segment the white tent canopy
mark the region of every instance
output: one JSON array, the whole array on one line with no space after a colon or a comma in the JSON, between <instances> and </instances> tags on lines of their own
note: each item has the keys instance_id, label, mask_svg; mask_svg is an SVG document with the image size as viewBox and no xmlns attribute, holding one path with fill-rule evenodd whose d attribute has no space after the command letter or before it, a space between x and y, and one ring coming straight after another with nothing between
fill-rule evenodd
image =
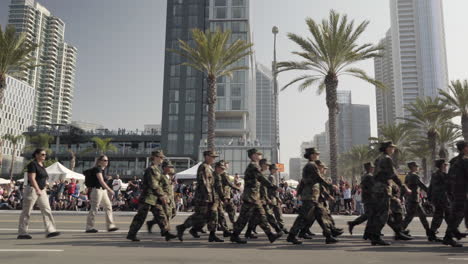
<instances>
[{"instance_id":1,"label":"white tent canopy","mask_svg":"<svg viewBox=\"0 0 468 264\"><path fill-rule=\"evenodd\" d=\"M0 178L0 185L3 185L10 184L10 180L2 178Z\"/></svg>"},{"instance_id":2,"label":"white tent canopy","mask_svg":"<svg viewBox=\"0 0 468 264\"><path fill-rule=\"evenodd\" d=\"M295 180L291 179L284 181L289 184L287 185L294 188L296 188L298 186L299 182Z\"/></svg>"},{"instance_id":3,"label":"white tent canopy","mask_svg":"<svg viewBox=\"0 0 468 264\"><path fill-rule=\"evenodd\" d=\"M77 173L67 168L60 163L58 162L57 162L53 164L46 168L46 170L49 176L48 181L48 182L52 183L58 180L69 180L73 178L82 182L85 180L85 176L82 174ZM28 181L27 177L27 173L25 173L24 180L24 181L26 185Z\"/></svg>"},{"instance_id":4,"label":"white tent canopy","mask_svg":"<svg viewBox=\"0 0 468 264\"><path fill-rule=\"evenodd\" d=\"M178 180L195 180L197 175L197 172L198 168L202 163L200 162L194 166L184 171L175 174L175 178Z\"/></svg>"}]
</instances>

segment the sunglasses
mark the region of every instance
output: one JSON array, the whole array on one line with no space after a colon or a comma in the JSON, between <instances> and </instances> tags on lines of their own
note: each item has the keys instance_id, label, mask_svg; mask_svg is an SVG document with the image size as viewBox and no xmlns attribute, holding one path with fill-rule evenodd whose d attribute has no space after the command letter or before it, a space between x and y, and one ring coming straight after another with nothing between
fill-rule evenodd
<instances>
[{"instance_id":1,"label":"sunglasses","mask_svg":"<svg viewBox=\"0 0 468 264\"><path fill-rule=\"evenodd\" d=\"M40 156L47 156L47 154L45 153L40 153Z\"/></svg>"},{"instance_id":2,"label":"sunglasses","mask_svg":"<svg viewBox=\"0 0 468 264\"><path fill-rule=\"evenodd\" d=\"M102 160L100 161L106 162L110 161L108 160Z\"/></svg>"}]
</instances>

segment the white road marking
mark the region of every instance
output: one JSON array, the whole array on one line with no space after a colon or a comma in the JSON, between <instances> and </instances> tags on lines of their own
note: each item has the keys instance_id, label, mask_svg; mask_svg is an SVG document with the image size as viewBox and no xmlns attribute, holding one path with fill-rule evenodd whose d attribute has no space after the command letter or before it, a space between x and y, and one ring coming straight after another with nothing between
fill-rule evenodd
<instances>
[{"instance_id":1,"label":"white road marking","mask_svg":"<svg viewBox=\"0 0 468 264\"><path fill-rule=\"evenodd\" d=\"M448 260L457 260L468 261L468 258L448 258Z\"/></svg>"},{"instance_id":2,"label":"white road marking","mask_svg":"<svg viewBox=\"0 0 468 264\"><path fill-rule=\"evenodd\" d=\"M0 252L62 252L65 250L57 249L0 249Z\"/></svg>"}]
</instances>

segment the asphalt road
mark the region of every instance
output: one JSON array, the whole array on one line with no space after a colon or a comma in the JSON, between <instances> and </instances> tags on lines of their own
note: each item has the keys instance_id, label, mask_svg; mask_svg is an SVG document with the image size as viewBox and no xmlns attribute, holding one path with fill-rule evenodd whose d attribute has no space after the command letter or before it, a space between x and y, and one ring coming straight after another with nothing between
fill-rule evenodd
<instances>
[{"instance_id":1,"label":"asphalt road","mask_svg":"<svg viewBox=\"0 0 468 264\"><path fill-rule=\"evenodd\" d=\"M49 264L62 263L70 264L81 263L204 263L253 263L257 264L266 263L341 263L345 264L354 263L468 263L468 242L463 240L465 248L453 248L439 244L427 242L423 229L418 219L413 220L409 228L416 240L405 242L396 242L390 247L376 247L361 239L364 225L356 227L353 237L347 233L340 238L340 243L333 245L326 245L318 227L314 225L313 230L318 235L312 240L298 246L287 243L284 237L273 244L269 243L265 235L261 233L258 240L251 240L247 245L238 245L230 242L220 243L207 243L207 234L198 239L193 239L187 233L184 242L175 241L167 242L156 232L150 235L143 228L139 234L142 241L138 243L124 239L133 215L128 213L115 213L116 224L122 229L115 233L105 233L104 215L98 215L97 228L103 230L96 234L84 234L86 214L54 213L57 227L63 234L57 238L45 239L42 218L36 211L31 218L30 233L34 238L30 240L16 240L19 212L9 211L0 211L0 264L20 264L25 263L38 264L45 263ZM346 227L346 222L354 218L353 216L335 216L337 226ZM172 227L180 223L186 218L188 214L181 214L172 221ZM289 227L294 220L295 215L288 215L284 217ZM391 240L392 232L386 227L384 231L386 240ZM441 231L446 230L443 225Z\"/></svg>"}]
</instances>

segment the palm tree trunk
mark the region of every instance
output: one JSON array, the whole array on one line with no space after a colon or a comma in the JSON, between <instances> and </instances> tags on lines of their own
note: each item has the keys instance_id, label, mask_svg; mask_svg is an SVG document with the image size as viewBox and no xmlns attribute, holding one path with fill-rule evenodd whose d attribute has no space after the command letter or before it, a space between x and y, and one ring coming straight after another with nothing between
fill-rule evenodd
<instances>
[{"instance_id":1,"label":"palm tree trunk","mask_svg":"<svg viewBox=\"0 0 468 264\"><path fill-rule=\"evenodd\" d=\"M338 80L336 75L328 74L325 79L326 91L326 101L329 112L328 114L329 138L330 158L331 178L334 183L338 182L337 165L337 141L336 120L336 116L338 111L337 98L337 92Z\"/></svg>"},{"instance_id":2,"label":"palm tree trunk","mask_svg":"<svg viewBox=\"0 0 468 264\"><path fill-rule=\"evenodd\" d=\"M431 160L428 165L429 171L426 171L426 174L427 178L428 178L433 168L433 161L435 161L437 153L436 146L436 139L437 135L435 132L431 132L429 133L428 134L428 138L431 154Z\"/></svg>"},{"instance_id":3,"label":"palm tree trunk","mask_svg":"<svg viewBox=\"0 0 468 264\"><path fill-rule=\"evenodd\" d=\"M462 114L461 118L462 132L464 139L464 140L468 140L468 115Z\"/></svg>"},{"instance_id":4,"label":"palm tree trunk","mask_svg":"<svg viewBox=\"0 0 468 264\"><path fill-rule=\"evenodd\" d=\"M427 183L429 179L428 180L429 175L428 177L428 171L427 158L422 158L422 166L424 169L423 182L426 183Z\"/></svg>"},{"instance_id":5,"label":"palm tree trunk","mask_svg":"<svg viewBox=\"0 0 468 264\"><path fill-rule=\"evenodd\" d=\"M73 150L69 149L70 155L71 153L70 166L70 170L74 171L74 170L76 163L76 155Z\"/></svg>"},{"instance_id":6,"label":"palm tree trunk","mask_svg":"<svg viewBox=\"0 0 468 264\"><path fill-rule=\"evenodd\" d=\"M216 77L212 75L207 76L208 89L207 96L208 96L207 100L208 108L208 123L207 140L208 150L215 151L215 142L214 144L215 136L215 129L216 123L215 114L216 92Z\"/></svg>"},{"instance_id":7,"label":"palm tree trunk","mask_svg":"<svg viewBox=\"0 0 468 264\"><path fill-rule=\"evenodd\" d=\"M11 180L13 179L13 172L15 160L17 144L14 144L12 155L11 164L9 174L10 181Z\"/></svg>"}]
</instances>

